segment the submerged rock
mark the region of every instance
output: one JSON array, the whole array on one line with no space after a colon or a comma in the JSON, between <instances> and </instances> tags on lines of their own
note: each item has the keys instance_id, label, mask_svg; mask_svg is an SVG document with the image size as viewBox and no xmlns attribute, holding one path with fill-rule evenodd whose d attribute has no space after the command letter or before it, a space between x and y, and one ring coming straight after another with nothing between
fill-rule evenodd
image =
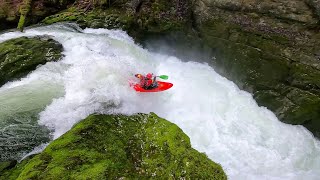
<instances>
[{"instance_id":1,"label":"submerged rock","mask_svg":"<svg viewBox=\"0 0 320 180\"><path fill-rule=\"evenodd\" d=\"M204 154L200 153L192 148L189 139L179 127L151 113L150 115L140 114L131 116L117 115L92 115L87 118L76 125L68 132L53 142L41 153L28 160L25 160L11 169L0 172L0 179L80 179L137 179L146 178L179 179L227 179L220 165L213 162Z\"/></svg>"},{"instance_id":2,"label":"submerged rock","mask_svg":"<svg viewBox=\"0 0 320 180\"><path fill-rule=\"evenodd\" d=\"M46 36L40 36L32 38L24 37L13 39L0 43L0 87L7 82L13 80L18 79L26 75L31 71L35 70L37 66L41 64L45 64L46 62L59 60L61 58L62 46L61 44Z\"/></svg>"}]
</instances>

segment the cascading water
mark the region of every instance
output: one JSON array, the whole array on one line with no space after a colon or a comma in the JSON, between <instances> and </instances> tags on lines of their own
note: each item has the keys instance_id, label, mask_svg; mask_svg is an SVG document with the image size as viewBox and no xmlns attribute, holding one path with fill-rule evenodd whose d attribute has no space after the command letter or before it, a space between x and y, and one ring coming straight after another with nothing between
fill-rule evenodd
<instances>
[{"instance_id":1,"label":"cascading water","mask_svg":"<svg viewBox=\"0 0 320 180\"><path fill-rule=\"evenodd\" d=\"M47 63L36 70L20 81L8 83L0 89L0 123L2 131L9 127L21 124L14 121L3 121L9 116L14 117L17 112L29 112L38 118L39 125L44 125L53 131L53 138L57 138L67 131L77 122L93 113L116 113L131 114L141 112L145 113L154 112L160 116L178 125L190 138L193 147L201 152L205 152L212 160L221 164L230 179L316 179L320 177L320 142L313 137L311 133L303 127L284 124L279 121L273 113L262 107L258 107L250 94L238 89L236 85L219 75L209 65L192 62L184 62L174 57L161 54L154 54L134 44L133 40L124 32L119 30L93 29L78 30L75 25L65 24L56 24L51 26L29 29L25 33L11 32L0 35L0 42L5 40L22 36L31 36L48 34L63 45L65 58L58 62ZM128 80L134 79L133 74L152 72L156 74L167 74L174 85L170 90L159 93L137 93L129 87Z\"/></svg>"}]
</instances>

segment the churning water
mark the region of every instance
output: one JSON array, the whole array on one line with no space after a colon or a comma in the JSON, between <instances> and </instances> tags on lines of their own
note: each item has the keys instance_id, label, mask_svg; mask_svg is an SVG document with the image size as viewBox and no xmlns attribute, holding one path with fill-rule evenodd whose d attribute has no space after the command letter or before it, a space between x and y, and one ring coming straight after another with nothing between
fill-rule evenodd
<instances>
[{"instance_id":1,"label":"churning water","mask_svg":"<svg viewBox=\"0 0 320 180\"><path fill-rule=\"evenodd\" d=\"M289 125L280 122L273 113L263 107L259 107L249 93L240 90L235 84L218 74L208 65L195 62L184 62L174 57L163 54L154 54L136 45L126 33L120 30L92 29L81 30L72 24L56 24L51 26L28 29L25 33L15 32L10 32L0 35L0 42L13 38L24 36L49 35L64 46L64 57L61 61L48 63L38 68L20 81L11 82L0 88L0 146L4 145L9 138L16 139L23 133L26 141L32 141L27 132L31 132L30 136L38 133L37 141L47 137L47 131L41 127L46 125L52 132L53 138L57 138L67 131L77 122L93 113L115 113L132 114L140 112L146 113L153 112L166 119L178 125L190 138L193 147L201 152L205 152L213 161L220 163L230 179L316 179L320 177L320 144L305 127ZM170 90L158 93L137 93L129 87L128 80L134 80L133 74L152 72L156 74L166 74L174 85ZM43 131L41 135L35 128ZM20 145L15 140L13 145Z\"/></svg>"}]
</instances>

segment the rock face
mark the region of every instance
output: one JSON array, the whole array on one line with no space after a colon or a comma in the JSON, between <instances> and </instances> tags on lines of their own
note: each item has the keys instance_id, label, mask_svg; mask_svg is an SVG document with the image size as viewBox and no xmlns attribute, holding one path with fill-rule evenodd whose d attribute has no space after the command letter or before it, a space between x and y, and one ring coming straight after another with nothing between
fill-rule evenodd
<instances>
[{"instance_id":1,"label":"rock face","mask_svg":"<svg viewBox=\"0 0 320 180\"><path fill-rule=\"evenodd\" d=\"M249 1L237 0L200 0L196 2L194 13L196 21L196 26L205 44L210 48L213 59L212 64L222 70L221 73L231 79L243 89L252 93L259 104L267 107L274 112L279 117L281 121L292 124L301 124L308 128L315 136L320 137L320 43L319 8L319 1L287 0L288 1L278 0L253 0Z\"/></svg>"},{"instance_id":2,"label":"rock face","mask_svg":"<svg viewBox=\"0 0 320 180\"><path fill-rule=\"evenodd\" d=\"M172 0L132 0L112 1L109 3L105 3L105 1L97 1L97 4L91 4L83 0L84 1L79 1L71 8L65 11L49 17L45 18L42 22L46 24L49 24L62 21L70 21L77 22L81 27L104 28L112 29L117 28L121 28L125 30L136 39L142 38L150 33L161 34L177 30L181 30L191 19L192 10L191 7L192 3L190 1Z\"/></svg>"},{"instance_id":3,"label":"rock face","mask_svg":"<svg viewBox=\"0 0 320 180\"><path fill-rule=\"evenodd\" d=\"M39 65L51 61L59 60L61 57L62 45L50 38L51 37L42 36L40 37L31 38L23 37L6 41L0 44L0 87L4 84L9 81L20 78L26 75L31 71L35 69Z\"/></svg>"},{"instance_id":4,"label":"rock face","mask_svg":"<svg viewBox=\"0 0 320 180\"><path fill-rule=\"evenodd\" d=\"M92 115L87 118L76 125L68 132L50 144L42 153L24 161L12 168L7 168L1 172L0 179L89 179L140 179L151 178L178 179L182 178L191 179L227 179L220 165L217 164L208 159L204 154L198 152L191 147L189 138L184 134L180 128L173 124L152 114L146 115L140 114L131 116L115 115Z\"/></svg>"},{"instance_id":5,"label":"rock face","mask_svg":"<svg viewBox=\"0 0 320 180\"><path fill-rule=\"evenodd\" d=\"M314 7L316 12L318 6L317 0L311 0L307 1L303 0L246 0L197 0L197 10L198 14L201 13L202 18L212 18L213 13L215 13L210 10L217 8L223 10L234 12L251 13L256 13L264 16L264 18L267 17L291 20L304 23L315 23L318 21L314 15L314 14L310 8L310 5Z\"/></svg>"},{"instance_id":6,"label":"rock face","mask_svg":"<svg viewBox=\"0 0 320 180\"><path fill-rule=\"evenodd\" d=\"M320 19L320 1L318 0L305 0L308 5L312 8L313 8L313 11L314 9L316 16L317 14Z\"/></svg>"},{"instance_id":7,"label":"rock face","mask_svg":"<svg viewBox=\"0 0 320 180\"><path fill-rule=\"evenodd\" d=\"M72 4L75 0L31 0L30 9L28 12L26 20L26 24L33 24L37 23L45 17L52 14L67 8L67 6ZM0 31L5 29L17 27L20 15L23 14L20 9L24 9L25 3L26 0L0 0Z\"/></svg>"}]
</instances>

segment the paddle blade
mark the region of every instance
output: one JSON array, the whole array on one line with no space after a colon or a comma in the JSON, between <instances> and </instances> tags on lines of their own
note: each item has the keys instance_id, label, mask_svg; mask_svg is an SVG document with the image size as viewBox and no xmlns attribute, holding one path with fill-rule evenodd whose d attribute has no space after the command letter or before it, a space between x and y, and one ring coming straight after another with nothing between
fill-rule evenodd
<instances>
[{"instance_id":1,"label":"paddle blade","mask_svg":"<svg viewBox=\"0 0 320 180\"><path fill-rule=\"evenodd\" d=\"M160 78L166 80L169 78L167 75L159 75L161 76L157 76Z\"/></svg>"}]
</instances>

